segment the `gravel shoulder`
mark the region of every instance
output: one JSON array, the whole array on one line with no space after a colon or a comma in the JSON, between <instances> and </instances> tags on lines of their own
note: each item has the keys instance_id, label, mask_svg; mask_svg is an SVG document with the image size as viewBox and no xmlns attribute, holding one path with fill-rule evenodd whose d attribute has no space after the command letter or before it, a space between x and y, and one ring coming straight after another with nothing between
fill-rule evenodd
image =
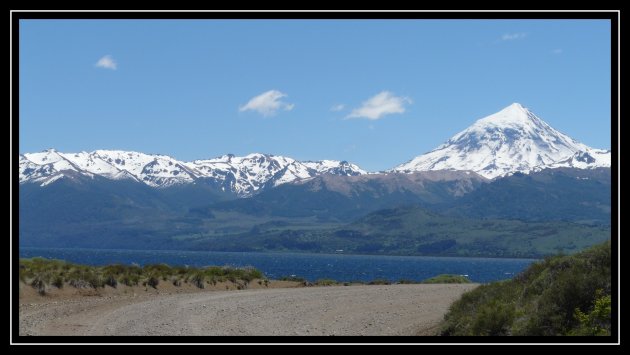
<instances>
[{"instance_id":1,"label":"gravel shoulder","mask_svg":"<svg viewBox=\"0 0 630 355\"><path fill-rule=\"evenodd\" d=\"M474 288L477 284L420 284L416 285L386 285L285 288L179 294L137 295L90 297L51 302L20 304L19 317L19 335L406 335L429 334L434 331L451 304L465 292Z\"/></svg>"}]
</instances>

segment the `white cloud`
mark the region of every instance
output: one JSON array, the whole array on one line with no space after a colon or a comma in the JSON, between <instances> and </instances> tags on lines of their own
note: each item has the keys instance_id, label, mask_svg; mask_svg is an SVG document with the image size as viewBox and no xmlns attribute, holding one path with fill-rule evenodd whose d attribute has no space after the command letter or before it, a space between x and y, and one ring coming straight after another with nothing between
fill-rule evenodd
<instances>
[{"instance_id":1,"label":"white cloud","mask_svg":"<svg viewBox=\"0 0 630 355\"><path fill-rule=\"evenodd\" d=\"M383 91L367 100L362 103L361 107L355 109L345 118L365 118L371 120L377 120L388 114L401 113L405 113L405 103L412 103L411 99L404 97L398 97L387 91Z\"/></svg>"},{"instance_id":2,"label":"white cloud","mask_svg":"<svg viewBox=\"0 0 630 355\"><path fill-rule=\"evenodd\" d=\"M551 52L554 54L558 55L563 53L563 50L559 48L557 49L555 49Z\"/></svg>"},{"instance_id":3,"label":"white cloud","mask_svg":"<svg viewBox=\"0 0 630 355\"><path fill-rule=\"evenodd\" d=\"M330 108L330 111L337 112L342 110L346 107L345 106L344 104L336 104Z\"/></svg>"},{"instance_id":4,"label":"white cloud","mask_svg":"<svg viewBox=\"0 0 630 355\"><path fill-rule=\"evenodd\" d=\"M295 105L294 104L281 101L282 98L287 97L287 95L277 90L270 90L250 99L247 104L239 107L240 112L251 110L259 113L266 117L275 115L278 110L282 110L289 111L293 109Z\"/></svg>"},{"instance_id":5,"label":"white cloud","mask_svg":"<svg viewBox=\"0 0 630 355\"><path fill-rule=\"evenodd\" d=\"M506 33L501 36L501 40L506 41L516 40L525 38L528 35L525 33Z\"/></svg>"},{"instance_id":6,"label":"white cloud","mask_svg":"<svg viewBox=\"0 0 630 355\"><path fill-rule=\"evenodd\" d=\"M99 59L95 65L96 67L114 70L118 69L117 68L117 64L116 62L111 55L106 55Z\"/></svg>"}]
</instances>

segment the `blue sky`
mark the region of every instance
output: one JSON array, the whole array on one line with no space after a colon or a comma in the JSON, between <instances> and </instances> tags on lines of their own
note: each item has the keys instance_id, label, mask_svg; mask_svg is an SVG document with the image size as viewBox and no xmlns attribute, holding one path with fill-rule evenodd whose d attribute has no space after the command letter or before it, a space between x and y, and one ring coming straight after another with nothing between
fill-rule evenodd
<instances>
[{"instance_id":1,"label":"blue sky","mask_svg":"<svg viewBox=\"0 0 630 355\"><path fill-rule=\"evenodd\" d=\"M555 128L592 147L610 149L610 26L607 20L248 20L188 20L184 21L126 20L21 20L20 25L20 153L33 152L52 147L65 152L117 149L166 154L181 160L208 158L228 153L240 155L257 152L288 156L301 160L346 159L372 171L390 168L428 151L479 119L515 102L523 104Z\"/></svg>"}]
</instances>

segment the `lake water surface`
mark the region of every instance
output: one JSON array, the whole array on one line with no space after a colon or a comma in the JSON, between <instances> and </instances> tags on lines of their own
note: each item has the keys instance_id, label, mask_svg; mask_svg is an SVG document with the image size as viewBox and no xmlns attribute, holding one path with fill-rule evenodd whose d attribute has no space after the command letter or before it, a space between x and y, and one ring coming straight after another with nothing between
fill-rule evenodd
<instances>
[{"instance_id":1,"label":"lake water surface","mask_svg":"<svg viewBox=\"0 0 630 355\"><path fill-rule=\"evenodd\" d=\"M403 279L418 281L440 274L450 274L467 275L472 281L483 283L511 278L536 260L532 259L469 258L459 257L389 256L369 255L273 253L206 252L198 251L163 251L92 249L46 248L32 248L26 247L19 250L20 257L42 257L60 259L76 263L94 265L103 265L115 263L130 264L135 263L141 265L157 263L165 263L171 265L206 266L211 265L241 267L252 266L264 272L267 277L273 279L293 275L312 281L323 278L328 278L340 281L369 281L377 279L386 279L392 281Z\"/></svg>"}]
</instances>

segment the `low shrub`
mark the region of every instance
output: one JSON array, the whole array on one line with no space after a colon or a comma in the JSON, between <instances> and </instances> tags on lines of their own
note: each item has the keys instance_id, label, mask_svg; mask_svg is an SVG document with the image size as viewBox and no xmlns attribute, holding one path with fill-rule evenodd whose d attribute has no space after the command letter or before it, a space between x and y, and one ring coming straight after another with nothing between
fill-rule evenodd
<instances>
[{"instance_id":1,"label":"low shrub","mask_svg":"<svg viewBox=\"0 0 630 355\"><path fill-rule=\"evenodd\" d=\"M114 276L112 275L107 275L104 277L104 281L105 285L107 285L113 288L116 288L118 283L118 282Z\"/></svg>"},{"instance_id":2,"label":"low shrub","mask_svg":"<svg viewBox=\"0 0 630 355\"><path fill-rule=\"evenodd\" d=\"M159 284L159 280L158 278L154 276L150 276L147 281L148 286L152 287L152 288L156 289Z\"/></svg>"},{"instance_id":3,"label":"low shrub","mask_svg":"<svg viewBox=\"0 0 630 355\"><path fill-rule=\"evenodd\" d=\"M435 284L456 283L471 283L470 279L465 276L461 275L445 274L441 274L422 281L422 283L429 284Z\"/></svg>"},{"instance_id":4,"label":"low shrub","mask_svg":"<svg viewBox=\"0 0 630 355\"><path fill-rule=\"evenodd\" d=\"M390 285L391 283L389 280L385 279L376 279L369 282L368 285Z\"/></svg>"},{"instance_id":5,"label":"low shrub","mask_svg":"<svg viewBox=\"0 0 630 355\"><path fill-rule=\"evenodd\" d=\"M284 276L279 278L280 281L284 281L299 282L303 282L307 281L305 279L301 277L291 276Z\"/></svg>"},{"instance_id":6,"label":"low shrub","mask_svg":"<svg viewBox=\"0 0 630 355\"><path fill-rule=\"evenodd\" d=\"M205 288L204 281L205 276L201 273L197 273L192 276L191 281L195 286L201 289L203 289Z\"/></svg>"},{"instance_id":7,"label":"low shrub","mask_svg":"<svg viewBox=\"0 0 630 355\"><path fill-rule=\"evenodd\" d=\"M338 285L338 283L336 280L330 279L318 279L315 283L315 285L320 286L331 286Z\"/></svg>"},{"instance_id":8,"label":"low shrub","mask_svg":"<svg viewBox=\"0 0 630 355\"><path fill-rule=\"evenodd\" d=\"M62 276L61 275L57 275L53 278L52 285L59 289L63 288L64 282L64 280Z\"/></svg>"},{"instance_id":9,"label":"low shrub","mask_svg":"<svg viewBox=\"0 0 630 355\"><path fill-rule=\"evenodd\" d=\"M49 278L47 274L40 274L42 273L38 274L33 278L31 282L31 286L37 290L40 295L42 295L46 294L46 288L48 281Z\"/></svg>"}]
</instances>

